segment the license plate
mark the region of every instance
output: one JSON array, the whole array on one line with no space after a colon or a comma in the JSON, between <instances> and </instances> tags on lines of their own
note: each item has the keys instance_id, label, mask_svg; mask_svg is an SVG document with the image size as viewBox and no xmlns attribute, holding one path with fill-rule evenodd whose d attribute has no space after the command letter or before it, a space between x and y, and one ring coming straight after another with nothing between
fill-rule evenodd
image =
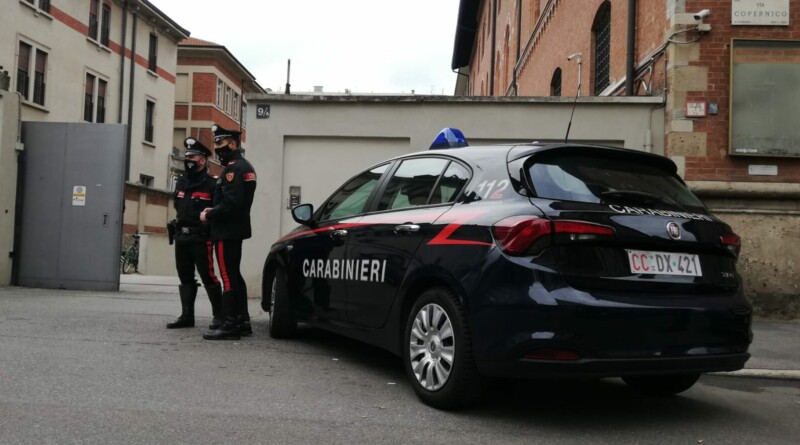
<instances>
[{"instance_id":1,"label":"license plate","mask_svg":"<svg viewBox=\"0 0 800 445\"><path fill-rule=\"evenodd\" d=\"M698 256L694 254L667 252L628 250L626 249L629 261L630 268L632 273L639 274L677 275L681 276L702 276L702 273Z\"/></svg>"}]
</instances>

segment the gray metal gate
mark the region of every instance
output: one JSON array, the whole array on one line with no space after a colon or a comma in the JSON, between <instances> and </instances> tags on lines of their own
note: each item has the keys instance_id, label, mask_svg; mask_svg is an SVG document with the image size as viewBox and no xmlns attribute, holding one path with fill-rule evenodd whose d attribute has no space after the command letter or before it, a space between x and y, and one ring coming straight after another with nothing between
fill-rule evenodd
<instances>
[{"instance_id":1,"label":"gray metal gate","mask_svg":"<svg viewBox=\"0 0 800 445\"><path fill-rule=\"evenodd\" d=\"M107 124L24 122L22 128L22 136L25 147L25 159L21 229L18 252L14 254L19 264L17 284L24 286L84 290L119 290L119 261L122 224L125 152L125 125Z\"/></svg>"}]
</instances>

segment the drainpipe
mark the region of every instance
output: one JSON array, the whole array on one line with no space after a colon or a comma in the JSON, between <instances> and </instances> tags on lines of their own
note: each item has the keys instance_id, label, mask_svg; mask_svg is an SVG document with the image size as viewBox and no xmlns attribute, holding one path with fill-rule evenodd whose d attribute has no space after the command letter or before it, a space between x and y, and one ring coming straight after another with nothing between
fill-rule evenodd
<instances>
[{"instance_id":1,"label":"drainpipe","mask_svg":"<svg viewBox=\"0 0 800 445\"><path fill-rule=\"evenodd\" d=\"M522 4L522 0L517 0L517 39L515 65L512 70L513 76L513 87L515 96L519 96L517 83L518 81L518 75L516 67L520 60L521 50L521 26Z\"/></svg>"},{"instance_id":2,"label":"drainpipe","mask_svg":"<svg viewBox=\"0 0 800 445\"><path fill-rule=\"evenodd\" d=\"M497 5L497 0L493 0L490 10L492 15L491 19L492 27L492 42L490 56L490 96L495 96L495 71L496 36L496 27Z\"/></svg>"},{"instance_id":3,"label":"drainpipe","mask_svg":"<svg viewBox=\"0 0 800 445\"><path fill-rule=\"evenodd\" d=\"M135 79L134 77L136 61L136 36L138 16L135 10L133 11L132 28L131 51L130 74L130 78L128 103L127 136L125 160L125 181L130 180L130 164L132 141L133 102L134 88Z\"/></svg>"},{"instance_id":4,"label":"drainpipe","mask_svg":"<svg viewBox=\"0 0 800 445\"><path fill-rule=\"evenodd\" d=\"M636 19L636 0L628 0L628 12L627 35L626 73L626 96L633 96L634 92L634 63L636 36L635 37Z\"/></svg>"},{"instance_id":5,"label":"drainpipe","mask_svg":"<svg viewBox=\"0 0 800 445\"><path fill-rule=\"evenodd\" d=\"M122 28L121 43L120 66L120 77L118 113L118 123L123 123L123 105L124 89L125 77L124 72L127 26L128 4L128 0L124 0L123 5L123 15Z\"/></svg>"}]
</instances>

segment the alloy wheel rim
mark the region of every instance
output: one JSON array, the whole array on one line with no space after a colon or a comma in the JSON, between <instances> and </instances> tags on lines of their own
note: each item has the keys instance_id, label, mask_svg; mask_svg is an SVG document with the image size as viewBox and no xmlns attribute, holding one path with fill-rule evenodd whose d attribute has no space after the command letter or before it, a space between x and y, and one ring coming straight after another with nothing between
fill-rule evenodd
<instances>
[{"instance_id":1,"label":"alloy wheel rim","mask_svg":"<svg viewBox=\"0 0 800 445\"><path fill-rule=\"evenodd\" d=\"M446 312L441 306L431 303L421 308L415 316L409 339L409 345L411 368L419 384L427 390L432 391L440 389L447 381L452 371L455 355L455 337L450 318Z\"/></svg>"}]
</instances>

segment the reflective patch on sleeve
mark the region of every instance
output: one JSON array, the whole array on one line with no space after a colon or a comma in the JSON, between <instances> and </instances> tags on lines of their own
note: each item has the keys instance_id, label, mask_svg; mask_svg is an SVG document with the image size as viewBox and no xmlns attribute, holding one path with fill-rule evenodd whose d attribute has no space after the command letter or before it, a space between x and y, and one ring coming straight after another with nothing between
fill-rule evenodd
<instances>
[{"instance_id":1,"label":"reflective patch on sleeve","mask_svg":"<svg viewBox=\"0 0 800 445\"><path fill-rule=\"evenodd\" d=\"M256 175L254 172L244 173L243 180L246 181L256 181Z\"/></svg>"},{"instance_id":2,"label":"reflective patch on sleeve","mask_svg":"<svg viewBox=\"0 0 800 445\"><path fill-rule=\"evenodd\" d=\"M198 198L202 200L211 200L211 194L207 192L194 192L191 197L194 198Z\"/></svg>"},{"instance_id":3,"label":"reflective patch on sleeve","mask_svg":"<svg viewBox=\"0 0 800 445\"><path fill-rule=\"evenodd\" d=\"M183 198L184 196L184 191L180 190L177 196L179 198Z\"/></svg>"}]
</instances>

